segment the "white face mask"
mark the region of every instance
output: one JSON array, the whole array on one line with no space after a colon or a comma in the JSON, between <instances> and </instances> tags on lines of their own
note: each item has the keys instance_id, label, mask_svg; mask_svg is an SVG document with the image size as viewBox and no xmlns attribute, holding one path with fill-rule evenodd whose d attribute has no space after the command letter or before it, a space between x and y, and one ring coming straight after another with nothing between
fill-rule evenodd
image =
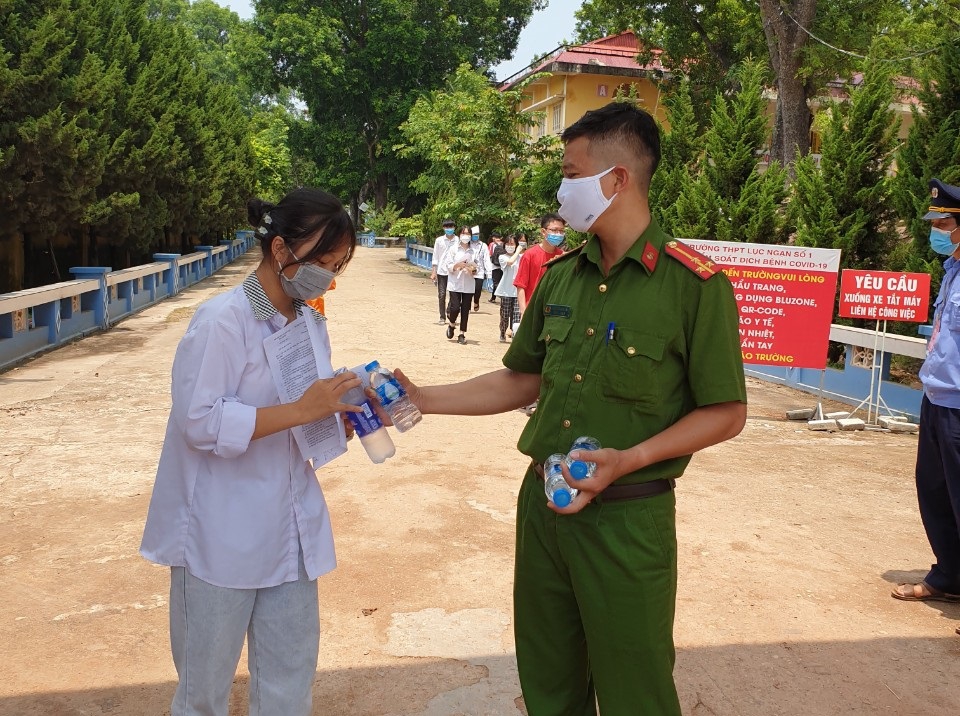
<instances>
[{"instance_id":1,"label":"white face mask","mask_svg":"<svg viewBox=\"0 0 960 716\"><path fill-rule=\"evenodd\" d=\"M612 171L615 167L610 168L596 175L575 179L563 178L557 193L557 198L561 205L558 212L570 227L577 231L585 232L589 230L600 215L609 207L616 195L608 199L604 196L600 183L601 178Z\"/></svg>"},{"instance_id":2,"label":"white face mask","mask_svg":"<svg viewBox=\"0 0 960 716\"><path fill-rule=\"evenodd\" d=\"M316 299L325 293L337 274L312 263L300 263L293 278L289 278L282 272L285 267L281 265L278 272L282 288L286 294L292 298L304 301ZM300 261L292 250L288 250L295 260Z\"/></svg>"},{"instance_id":3,"label":"white face mask","mask_svg":"<svg viewBox=\"0 0 960 716\"><path fill-rule=\"evenodd\" d=\"M516 246L512 245L506 245L505 248L506 253L511 255L515 252L516 248Z\"/></svg>"}]
</instances>

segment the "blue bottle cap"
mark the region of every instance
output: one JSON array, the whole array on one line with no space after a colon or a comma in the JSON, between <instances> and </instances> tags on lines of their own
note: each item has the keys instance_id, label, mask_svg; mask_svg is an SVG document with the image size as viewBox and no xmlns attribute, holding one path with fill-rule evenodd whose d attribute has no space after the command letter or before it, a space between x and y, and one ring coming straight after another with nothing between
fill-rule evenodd
<instances>
[{"instance_id":1,"label":"blue bottle cap","mask_svg":"<svg viewBox=\"0 0 960 716\"><path fill-rule=\"evenodd\" d=\"M559 507L567 507L571 502L572 498L569 490L561 488L553 492L553 503Z\"/></svg>"},{"instance_id":2,"label":"blue bottle cap","mask_svg":"<svg viewBox=\"0 0 960 716\"><path fill-rule=\"evenodd\" d=\"M586 462L578 460L576 461L572 461L569 466L569 471L572 477L579 480L587 477L589 470Z\"/></svg>"},{"instance_id":3,"label":"blue bottle cap","mask_svg":"<svg viewBox=\"0 0 960 716\"><path fill-rule=\"evenodd\" d=\"M375 370L380 367L379 361L375 360L364 366L364 371L371 372Z\"/></svg>"}]
</instances>

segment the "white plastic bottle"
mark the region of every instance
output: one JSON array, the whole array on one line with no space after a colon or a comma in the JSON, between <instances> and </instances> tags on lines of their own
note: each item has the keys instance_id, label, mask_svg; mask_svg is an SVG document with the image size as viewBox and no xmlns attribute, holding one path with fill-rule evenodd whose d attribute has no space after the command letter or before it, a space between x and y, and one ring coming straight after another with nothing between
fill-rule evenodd
<instances>
[{"instance_id":1,"label":"white plastic bottle","mask_svg":"<svg viewBox=\"0 0 960 716\"><path fill-rule=\"evenodd\" d=\"M572 460L569 454L575 451L593 451L601 449L601 444L597 439L586 436L581 436L575 440L566 458L568 469L572 477L576 479L582 479L592 477L596 469L596 463L587 461L582 459L578 460Z\"/></svg>"},{"instance_id":2,"label":"white plastic bottle","mask_svg":"<svg viewBox=\"0 0 960 716\"><path fill-rule=\"evenodd\" d=\"M352 389L343 395L342 402L363 407L363 412L345 411L353 427L356 434L371 460L378 465L387 459L395 455L396 450L393 442L387 430L373 409L361 386ZM339 369L337 373L343 372L347 369Z\"/></svg>"},{"instance_id":3,"label":"white plastic bottle","mask_svg":"<svg viewBox=\"0 0 960 716\"><path fill-rule=\"evenodd\" d=\"M559 507L567 507L579 491L570 487L563 476L561 465L567 460L565 455L558 453L550 456L543 464L545 493L549 500Z\"/></svg>"},{"instance_id":4,"label":"white plastic bottle","mask_svg":"<svg viewBox=\"0 0 960 716\"><path fill-rule=\"evenodd\" d=\"M422 413L411 400L392 372L381 366L378 361L372 361L365 366L365 370L369 375L369 383L376 393L383 408L390 416L395 428L400 432L405 432L422 420Z\"/></svg>"}]
</instances>

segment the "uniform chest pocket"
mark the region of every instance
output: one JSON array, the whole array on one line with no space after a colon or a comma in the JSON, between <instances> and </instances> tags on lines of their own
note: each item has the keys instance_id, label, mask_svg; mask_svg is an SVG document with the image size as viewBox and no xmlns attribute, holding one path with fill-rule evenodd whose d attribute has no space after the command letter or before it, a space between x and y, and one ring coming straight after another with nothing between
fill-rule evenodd
<instances>
[{"instance_id":1,"label":"uniform chest pocket","mask_svg":"<svg viewBox=\"0 0 960 716\"><path fill-rule=\"evenodd\" d=\"M541 372L543 381L552 383L562 364L564 351L566 347L572 326L572 322L569 318L557 317L547 317L544 322L539 338L545 345L545 356Z\"/></svg>"},{"instance_id":2,"label":"uniform chest pocket","mask_svg":"<svg viewBox=\"0 0 960 716\"><path fill-rule=\"evenodd\" d=\"M945 300L944 312L941 321L941 327L949 330L955 333L960 333L960 294L955 294Z\"/></svg>"},{"instance_id":3,"label":"uniform chest pocket","mask_svg":"<svg viewBox=\"0 0 960 716\"><path fill-rule=\"evenodd\" d=\"M600 365L599 384L602 397L615 402L628 402L647 407L659 405L661 398L661 392L658 371L664 355L666 341L663 337L630 328L617 328L614 337L604 348Z\"/></svg>"}]
</instances>

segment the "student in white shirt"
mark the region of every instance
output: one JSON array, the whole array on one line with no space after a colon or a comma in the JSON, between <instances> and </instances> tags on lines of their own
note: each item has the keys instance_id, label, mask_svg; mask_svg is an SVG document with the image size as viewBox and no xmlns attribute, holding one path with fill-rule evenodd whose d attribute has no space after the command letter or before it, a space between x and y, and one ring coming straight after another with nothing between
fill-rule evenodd
<instances>
[{"instance_id":1,"label":"student in white shirt","mask_svg":"<svg viewBox=\"0 0 960 716\"><path fill-rule=\"evenodd\" d=\"M474 260L478 267L477 272L474 277L475 282L473 299L474 307L474 312L479 311L479 301L482 291L483 284L486 278L492 278L493 267L488 247L480 239L479 233L475 233L471 235L471 247L475 252L475 258Z\"/></svg>"},{"instance_id":2,"label":"student in white shirt","mask_svg":"<svg viewBox=\"0 0 960 716\"><path fill-rule=\"evenodd\" d=\"M445 255L444 262L448 272L449 303L447 317L449 323L446 329L446 338L453 339L457 316L460 315L460 333L457 339L458 343L465 344L471 302L475 287L475 277L479 270L477 249L471 243L471 231L469 227L462 227L458 233L459 239L458 245L448 250Z\"/></svg>"},{"instance_id":3,"label":"student in white shirt","mask_svg":"<svg viewBox=\"0 0 960 716\"><path fill-rule=\"evenodd\" d=\"M252 199L247 210L261 244L263 260L241 285L200 305L177 349L172 370L172 405L140 552L150 561L171 567L170 640L179 682L171 708L172 716L227 713L228 697L246 636L248 645L251 713L305 716L310 715L319 644L318 578L336 564L329 515L316 473L300 452L289 429L356 407L342 403L343 393L361 384L351 372L314 382L298 401L282 405L264 353L263 340L302 314L317 322L322 336L326 336L325 319L303 303L321 295L351 259L357 241L353 224L339 200L326 192L301 187L274 205Z\"/></svg>"},{"instance_id":4,"label":"student in white shirt","mask_svg":"<svg viewBox=\"0 0 960 716\"><path fill-rule=\"evenodd\" d=\"M433 247L431 279L437 287L440 317L439 324L446 324L446 309L448 274L443 263L443 259L447 250L456 245L457 241L454 220L446 219L442 222L443 234L435 238Z\"/></svg>"},{"instance_id":5,"label":"student in white shirt","mask_svg":"<svg viewBox=\"0 0 960 716\"><path fill-rule=\"evenodd\" d=\"M517 302L517 289L513 284L522 252L518 247L517 239L513 234L509 234L504 240L503 245L504 252L499 254L498 260L502 273L502 277L495 291L495 295L500 297L500 342L507 342L507 331L512 329Z\"/></svg>"}]
</instances>

